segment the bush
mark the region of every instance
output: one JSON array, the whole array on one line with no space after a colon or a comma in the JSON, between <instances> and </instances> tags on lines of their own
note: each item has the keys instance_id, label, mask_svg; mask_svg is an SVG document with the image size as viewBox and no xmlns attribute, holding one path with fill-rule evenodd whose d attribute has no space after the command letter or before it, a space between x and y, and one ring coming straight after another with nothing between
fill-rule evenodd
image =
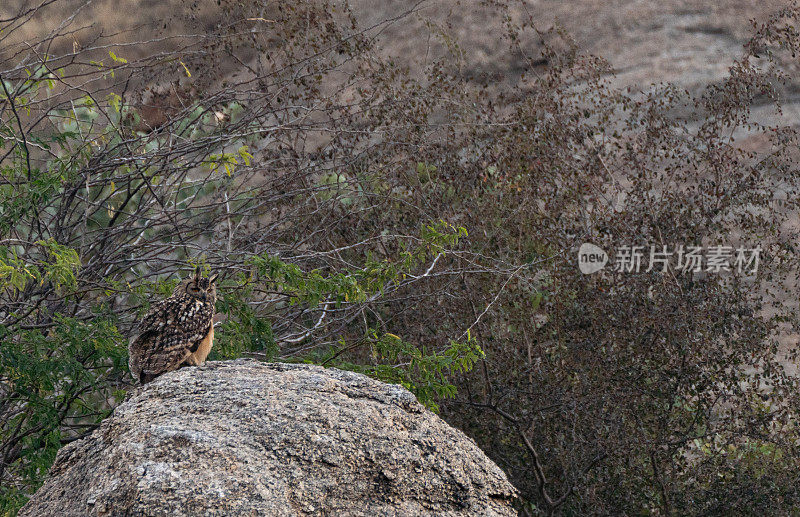
<instances>
[{"instance_id":1,"label":"bush","mask_svg":"<svg viewBox=\"0 0 800 517\"><path fill-rule=\"evenodd\" d=\"M538 64L511 94L483 90L460 73L458 42L443 36L444 53L420 73L409 73L374 52L374 29L360 30L350 12L325 2L278 5L252 0L220 3L215 30L205 35L127 44L100 36L76 50L69 25L39 41L9 47L0 66L0 174L0 332L0 455L0 508L12 514L40 483L59 446L92 430L129 389L125 337L152 300L167 295L182 274L198 265L221 273L219 311L224 314L211 359L251 355L265 360L308 361L360 371L386 381L401 383L477 441L521 490L520 510L525 513L763 513L766 500L777 514L797 509L796 380L784 368L796 352L778 347L778 337L799 327L786 293L797 270L793 236L784 224L796 208L793 128L757 126L748 117L749 106L770 99L795 46L796 9L783 10L758 31L728 80L696 97L665 84L643 92L618 92L607 84L605 62L581 53L561 31L538 32L530 21L508 26L507 42L518 53L531 30L542 42ZM757 274L577 273L574 256L582 241L610 249L624 245L759 244L764 251ZM771 148L759 153L742 150L734 140L746 132L767 135ZM24 13L10 27L31 23Z\"/></svg>"}]
</instances>

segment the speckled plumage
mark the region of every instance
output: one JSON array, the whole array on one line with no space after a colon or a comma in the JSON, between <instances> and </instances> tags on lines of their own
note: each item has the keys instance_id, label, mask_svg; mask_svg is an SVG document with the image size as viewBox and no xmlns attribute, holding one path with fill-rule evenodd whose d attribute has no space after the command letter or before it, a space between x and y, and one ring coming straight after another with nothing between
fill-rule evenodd
<instances>
[{"instance_id":1,"label":"speckled plumage","mask_svg":"<svg viewBox=\"0 0 800 517\"><path fill-rule=\"evenodd\" d=\"M216 297L215 281L216 275L203 279L198 268L194 276L184 281L176 287L171 297L156 303L140 322L129 344L129 365L132 375L143 385L158 376L186 365L198 365L203 363L211 348L213 337L213 320Z\"/></svg>"}]
</instances>

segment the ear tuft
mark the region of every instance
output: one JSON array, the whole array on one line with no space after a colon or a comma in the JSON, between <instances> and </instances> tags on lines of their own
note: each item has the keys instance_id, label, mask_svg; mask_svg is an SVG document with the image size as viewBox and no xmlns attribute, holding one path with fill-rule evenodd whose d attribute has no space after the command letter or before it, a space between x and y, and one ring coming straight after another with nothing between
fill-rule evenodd
<instances>
[{"instance_id":1,"label":"ear tuft","mask_svg":"<svg viewBox=\"0 0 800 517\"><path fill-rule=\"evenodd\" d=\"M199 266L197 266L195 271L194 278L196 280L198 280L201 276L201 267Z\"/></svg>"},{"instance_id":2,"label":"ear tuft","mask_svg":"<svg viewBox=\"0 0 800 517\"><path fill-rule=\"evenodd\" d=\"M214 283L216 280L218 276L218 275L216 272L209 277L209 285Z\"/></svg>"}]
</instances>

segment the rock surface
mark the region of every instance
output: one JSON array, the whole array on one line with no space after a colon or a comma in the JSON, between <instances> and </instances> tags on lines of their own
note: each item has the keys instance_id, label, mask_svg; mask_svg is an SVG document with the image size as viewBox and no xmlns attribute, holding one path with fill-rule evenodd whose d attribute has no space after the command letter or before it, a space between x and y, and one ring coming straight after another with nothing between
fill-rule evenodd
<instances>
[{"instance_id":1,"label":"rock surface","mask_svg":"<svg viewBox=\"0 0 800 517\"><path fill-rule=\"evenodd\" d=\"M401 387L382 383L359 374L309 365L268 364L247 360L208 363L204 366L168 373L135 392L91 436L67 445L59 453L47 481L23 509L20 516L147 515L334 515L404 516L515 515L511 503L515 492L500 469L484 455L474 442L420 405L412 394Z\"/></svg>"}]
</instances>

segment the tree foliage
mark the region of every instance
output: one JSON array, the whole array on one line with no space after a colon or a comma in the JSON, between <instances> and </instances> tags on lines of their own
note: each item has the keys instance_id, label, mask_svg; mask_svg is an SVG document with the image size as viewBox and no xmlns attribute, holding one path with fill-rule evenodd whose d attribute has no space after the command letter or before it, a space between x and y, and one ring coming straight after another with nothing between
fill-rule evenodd
<instances>
[{"instance_id":1,"label":"tree foliage","mask_svg":"<svg viewBox=\"0 0 800 517\"><path fill-rule=\"evenodd\" d=\"M524 62L525 74L511 92L488 89L464 74L457 40L435 31L439 51L422 70L407 71L376 52L376 38L386 23L362 29L345 5L323 2L220 1L213 30L123 43L69 20L38 41L17 41L14 35L38 13L26 10L0 25L0 205L0 509L12 515L40 483L59 446L92 431L132 386L126 363L127 337L138 316L196 266L219 272L218 326L212 360L248 355L265 360L304 361L350 369L405 386L470 436L504 469L520 491L519 511L530 514L718 514L798 511L797 381L787 369L797 353L778 339L799 330L792 290L798 273L792 218L797 210L796 130L759 125L748 114L752 105L774 102L783 71L794 63L798 10L786 9L761 26L725 82L696 95L662 84L640 92L612 89L606 62L580 52L566 34L507 16L505 41ZM577 272L575 254L582 241L600 245L759 244L764 251L757 275L605 272L587 277ZM761 135L769 145L751 152L737 142ZM489 3L500 16L505 6Z\"/></svg>"}]
</instances>

